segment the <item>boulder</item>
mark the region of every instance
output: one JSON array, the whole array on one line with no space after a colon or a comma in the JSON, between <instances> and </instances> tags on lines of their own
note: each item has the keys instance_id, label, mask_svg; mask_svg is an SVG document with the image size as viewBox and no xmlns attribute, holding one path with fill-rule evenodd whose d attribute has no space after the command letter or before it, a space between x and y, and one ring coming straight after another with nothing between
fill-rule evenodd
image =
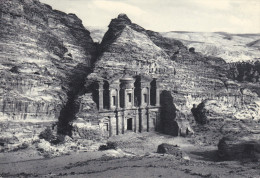
<instances>
[{"instance_id":1,"label":"boulder","mask_svg":"<svg viewBox=\"0 0 260 178\"><path fill-rule=\"evenodd\" d=\"M177 158L181 158L183 157L183 153L180 149L178 145L173 145L165 143L163 143L159 145L157 149L157 153L160 153L173 155Z\"/></svg>"},{"instance_id":2,"label":"boulder","mask_svg":"<svg viewBox=\"0 0 260 178\"><path fill-rule=\"evenodd\" d=\"M249 159L255 161L259 160L260 156L260 138L252 138L251 136L249 137L244 137L240 138L232 137L224 137L219 141L218 148L218 155L220 159L225 160L238 160Z\"/></svg>"}]
</instances>

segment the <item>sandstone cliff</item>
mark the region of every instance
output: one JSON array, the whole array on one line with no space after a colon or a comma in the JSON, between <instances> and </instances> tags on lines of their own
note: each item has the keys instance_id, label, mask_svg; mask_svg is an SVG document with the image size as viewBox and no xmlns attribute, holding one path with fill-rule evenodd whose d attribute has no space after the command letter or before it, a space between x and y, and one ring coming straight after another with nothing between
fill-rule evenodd
<instances>
[{"instance_id":1,"label":"sandstone cliff","mask_svg":"<svg viewBox=\"0 0 260 178\"><path fill-rule=\"evenodd\" d=\"M41 125L36 125L40 122L50 122L61 120L72 112L64 114L62 119L60 115L65 105L71 105L79 92L84 87L84 79L92 64L92 59L95 54L95 46L88 31L83 27L82 22L75 14L67 14L53 9L48 5L40 3L38 0L6 0L0 2L0 18L0 33L1 39L0 46L1 50L0 57L0 110L1 134L6 131L14 134L22 132L25 136L24 127L27 133L39 132ZM24 122L30 122L35 124L24 124Z\"/></svg>"},{"instance_id":2,"label":"sandstone cliff","mask_svg":"<svg viewBox=\"0 0 260 178\"><path fill-rule=\"evenodd\" d=\"M200 103L202 99L211 98L224 98L230 100L230 102L235 102L235 96L241 97L240 87L240 83L232 82L228 77L229 66L222 58L206 57L199 53L191 52L179 41L173 39L165 38L158 33L146 30L130 21L126 15L122 14L117 18L112 20L101 44L101 53L95 66L94 71L88 78L102 77L108 79L115 76L119 73L123 73L125 65L132 70L130 70L131 75L145 74L159 78L161 82L161 86L162 90L168 90L172 91L174 102L178 107L187 106L191 108L191 103Z\"/></svg>"},{"instance_id":3,"label":"sandstone cliff","mask_svg":"<svg viewBox=\"0 0 260 178\"><path fill-rule=\"evenodd\" d=\"M97 49L91 38L89 33L83 26L81 20L73 14L67 14L53 9L49 6L42 4L37 0L1 1L1 22L0 85L0 101L1 133L8 133L6 137L1 140L12 142L18 139L18 134L34 136L43 128L41 122L55 122L59 120L59 132L81 138L94 138L97 130L86 130L84 125L88 125L90 121L97 120L98 116L95 103L92 99L93 95L85 93L93 91L92 81L101 79L109 80L126 72L131 76L148 75L153 78L158 78L161 91L170 91L170 103L174 111L167 119L172 119L182 126L187 125L187 119L193 118L191 111L193 104L199 104L206 99L211 99L218 103L223 103L222 107L227 108L227 114L221 117L232 116L239 111L243 111L246 105L254 107L251 111L255 111L255 100L258 96L253 92L245 89L247 84L237 82L230 72L231 67L222 58L208 57L189 49L177 40L163 37L160 33L147 30L132 22L125 14L121 14L110 22L109 28ZM218 109L217 103L212 109ZM250 88L259 88L259 86L253 86ZM72 124L75 118L80 118ZM255 112L250 115L255 116Z\"/></svg>"},{"instance_id":4,"label":"sandstone cliff","mask_svg":"<svg viewBox=\"0 0 260 178\"><path fill-rule=\"evenodd\" d=\"M245 109L245 105L253 103L258 96L254 93L250 92L242 92L245 85L233 80L234 78L230 76L230 66L221 58L205 56L192 50L188 50L180 41L174 39L166 38L155 32L146 30L138 25L134 24L125 14L120 14L118 17L112 20L107 31L104 36L100 46L100 54L95 65L94 72L88 76L88 80L97 80L101 78L109 80L125 72L125 67L127 67L127 73L133 76L145 74L157 78L160 83L161 90L171 91L172 99L176 109L182 112L182 118L177 118L176 113L173 119L180 120L186 119L192 117L191 110L193 104L200 104L203 100L208 99L223 103L222 107L227 108L227 114L233 115L242 109L241 108ZM233 106L232 110L228 110L229 106ZM254 115L259 113L252 113Z\"/></svg>"}]
</instances>

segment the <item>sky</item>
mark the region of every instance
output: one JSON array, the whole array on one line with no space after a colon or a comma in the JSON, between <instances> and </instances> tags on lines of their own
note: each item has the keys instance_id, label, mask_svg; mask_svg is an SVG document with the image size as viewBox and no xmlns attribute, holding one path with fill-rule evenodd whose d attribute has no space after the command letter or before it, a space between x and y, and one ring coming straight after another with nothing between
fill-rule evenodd
<instances>
[{"instance_id":1,"label":"sky","mask_svg":"<svg viewBox=\"0 0 260 178\"><path fill-rule=\"evenodd\" d=\"M260 33L260 0L39 0L43 3L49 4L55 9L68 13L75 13L83 22L84 26L107 27L112 19L117 17L121 13L125 13L130 18L132 22L138 24L146 29L160 32L175 31L213 32L220 32L218 31L233 33Z\"/></svg>"}]
</instances>

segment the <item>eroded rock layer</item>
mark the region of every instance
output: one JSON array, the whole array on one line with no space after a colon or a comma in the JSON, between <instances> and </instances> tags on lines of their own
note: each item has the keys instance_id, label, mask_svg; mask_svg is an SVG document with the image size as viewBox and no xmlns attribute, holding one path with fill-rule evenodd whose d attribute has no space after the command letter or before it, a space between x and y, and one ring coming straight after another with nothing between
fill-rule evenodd
<instances>
[{"instance_id":1,"label":"eroded rock layer","mask_svg":"<svg viewBox=\"0 0 260 178\"><path fill-rule=\"evenodd\" d=\"M89 77L89 79L98 78L102 78L107 80L125 72L124 70L126 66L130 75L147 75L158 78L161 84L161 90L168 90L172 92L173 99L177 109L189 112L193 104L198 104L203 100L208 98L226 101L230 104L236 104L241 106L243 93L240 90L240 84L229 79L229 70L230 68L222 58L207 57L193 51L189 51L182 43L176 40L162 37L159 33L146 30L130 21L126 15L120 14L117 18L112 20L101 44L101 54L95 66L94 72Z\"/></svg>"},{"instance_id":2,"label":"eroded rock layer","mask_svg":"<svg viewBox=\"0 0 260 178\"><path fill-rule=\"evenodd\" d=\"M0 47L0 118L1 122L38 122L57 121L59 117L61 110L68 101L76 95L79 89L74 89L83 86L87 71L86 69L92 65L92 58L95 53L95 46L87 30L83 27L82 22L75 14L67 14L53 9L48 5L40 3L38 0L6 0L0 2L1 14L0 27L0 34L1 38ZM1 126L1 132L6 131Z\"/></svg>"}]
</instances>

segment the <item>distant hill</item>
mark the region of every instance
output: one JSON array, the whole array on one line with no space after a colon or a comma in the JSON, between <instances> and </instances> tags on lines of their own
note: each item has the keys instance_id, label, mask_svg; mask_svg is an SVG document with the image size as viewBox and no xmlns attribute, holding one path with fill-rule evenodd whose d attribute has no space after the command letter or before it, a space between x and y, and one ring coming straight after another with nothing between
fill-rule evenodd
<instances>
[{"instance_id":1,"label":"distant hill","mask_svg":"<svg viewBox=\"0 0 260 178\"><path fill-rule=\"evenodd\" d=\"M194 47L197 52L200 52L205 55L219 57L223 58L227 62L257 61L260 61L260 34L232 34L224 32L199 32L177 31L173 31L169 32L160 32L163 37L176 39L181 41L185 45L188 47ZM90 31L92 39L96 42L101 42L104 35L107 29L106 27L95 27L89 26L85 27Z\"/></svg>"},{"instance_id":2,"label":"distant hill","mask_svg":"<svg viewBox=\"0 0 260 178\"><path fill-rule=\"evenodd\" d=\"M224 32L195 32L175 31L167 32L161 33L164 37L177 39L183 42L186 46L190 47L194 47L196 51L209 56L221 57L227 62L255 61L260 59L260 34L232 34Z\"/></svg>"},{"instance_id":3,"label":"distant hill","mask_svg":"<svg viewBox=\"0 0 260 178\"><path fill-rule=\"evenodd\" d=\"M102 43L101 42L103 37L105 33L108 29L107 27L91 26L87 26L84 28L88 29L89 33L90 31L90 36L91 36L94 42Z\"/></svg>"}]
</instances>

